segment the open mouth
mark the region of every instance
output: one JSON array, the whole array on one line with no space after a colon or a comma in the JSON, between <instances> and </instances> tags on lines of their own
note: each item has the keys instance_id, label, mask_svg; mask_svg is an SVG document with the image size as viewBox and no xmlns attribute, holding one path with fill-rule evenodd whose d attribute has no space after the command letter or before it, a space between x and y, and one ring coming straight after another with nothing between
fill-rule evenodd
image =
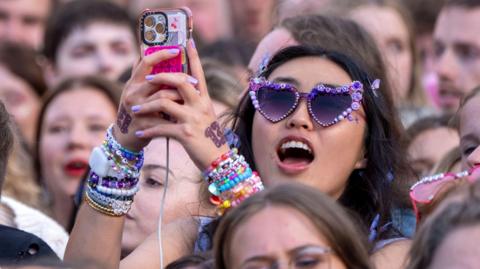
<instances>
[{"instance_id":1,"label":"open mouth","mask_svg":"<svg viewBox=\"0 0 480 269\"><path fill-rule=\"evenodd\" d=\"M450 99L460 99L462 98L464 94L462 92L455 90L443 88L440 88L439 91L439 96L443 98Z\"/></svg>"},{"instance_id":2,"label":"open mouth","mask_svg":"<svg viewBox=\"0 0 480 269\"><path fill-rule=\"evenodd\" d=\"M311 163L314 159L314 154L312 149L308 142L304 140L296 138L287 138L282 141L279 145L277 152L280 162L286 165L307 165Z\"/></svg>"},{"instance_id":3,"label":"open mouth","mask_svg":"<svg viewBox=\"0 0 480 269\"><path fill-rule=\"evenodd\" d=\"M439 95L442 96L449 96L458 98L462 98L463 97L463 93L458 91L442 89L439 90Z\"/></svg>"},{"instance_id":4,"label":"open mouth","mask_svg":"<svg viewBox=\"0 0 480 269\"><path fill-rule=\"evenodd\" d=\"M440 104L442 106L449 109L455 109L459 106L460 102L464 95L462 92L452 87L442 87L442 85L439 89L438 95Z\"/></svg>"},{"instance_id":5,"label":"open mouth","mask_svg":"<svg viewBox=\"0 0 480 269\"><path fill-rule=\"evenodd\" d=\"M64 165L64 169L65 173L69 176L79 177L83 175L87 171L88 167L88 163L86 161L82 160L73 160Z\"/></svg>"}]
</instances>

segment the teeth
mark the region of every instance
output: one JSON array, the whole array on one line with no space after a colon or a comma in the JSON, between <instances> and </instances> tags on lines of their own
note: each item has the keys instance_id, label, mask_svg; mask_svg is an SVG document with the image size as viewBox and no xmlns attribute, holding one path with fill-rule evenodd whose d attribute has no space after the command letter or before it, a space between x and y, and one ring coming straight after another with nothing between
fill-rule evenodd
<instances>
[{"instance_id":1,"label":"teeth","mask_svg":"<svg viewBox=\"0 0 480 269\"><path fill-rule=\"evenodd\" d=\"M304 143L299 141L287 141L281 145L281 149L284 150L291 148L298 148L303 149L311 153L312 151L307 144Z\"/></svg>"}]
</instances>

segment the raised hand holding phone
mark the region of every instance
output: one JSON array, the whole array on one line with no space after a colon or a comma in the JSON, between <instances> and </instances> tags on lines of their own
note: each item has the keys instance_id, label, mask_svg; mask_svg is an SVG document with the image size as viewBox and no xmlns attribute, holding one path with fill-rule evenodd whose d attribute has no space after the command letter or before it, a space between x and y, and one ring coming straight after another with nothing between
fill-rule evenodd
<instances>
[{"instance_id":1,"label":"raised hand holding phone","mask_svg":"<svg viewBox=\"0 0 480 269\"><path fill-rule=\"evenodd\" d=\"M230 149L223 137L222 131L217 128L217 117L213 108L212 102L209 96L203 71L198 53L195 47L192 39L187 46L187 54L190 64L191 76L186 74L176 73L160 73L149 77L148 82L153 85L169 85L176 89L184 103L180 104L176 102L171 98L173 95L167 97L164 90L159 91L153 95L147 101L135 107L134 116L139 118L148 115L161 112L170 115L178 121L174 123L165 120L155 121L159 123L147 128L139 129L136 133L137 137L148 139L161 136L166 137L171 137L179 141L183 145L190 156L199 169L203 170L209 166L211 162ZM212 129L216 130L213 137L208 130Z\"/></svg>"},{"instance_id":2,"label":"raised hand holding phone","mask_svg":"<svg viewBox=\"0 0 480 269\"><path fill-rule=\"evenodd\" d=\"M216 123L216 118L211 101L208 95L205 79L198 54L191 36L191 17L186 9L172 9L170 10L146 10L140 17L140 23L139 34L142 41L142 55L145 55L133 70L132 76L123 93L115 134L122 145L133 150L139 150L148 144L151 138L161 136L172 137L181 142L197 166L201 169L205 169L214 160L229 149L226 143L220 143L222 135L211 137L206 130ZM160 116L166 114L175 119L175 123ZM181 69L183 72L174 72Z\"/></svg>"},{"instance_id":3,"label":"raised hand holding phone","mask_svg":"<svg viewBox=\"0 0 480 269\"><path fill-rule=\"evenodd\" d=\"M150 74L146 77L150 84L157 87L157 91L153 93L147 98L147 102L139 103L132 107L132 112L138 117L159 115L160 120L155 120L155 125L148 124L145 128L139 128L136 132L137 137L142 138L148 141L154 137L161 136L172 137L181 142L194 162L200 169L204 169L216 158L229 149L222 134L216 132L214 137L207 130L218 125L211 101L209 97L203 72L198 54L191 36L192 30L192 16L187 7L177 9L147 10L140 17L140 38L142 42L142 54L146 57L165 50L170 51L178 49L180 53L173 57L155 64L152 69ZM165 121L172 118L176 120Z\"/></svg>"},{"instance_id":4,"label":"raised hand holding phone","mask_svg":"<svg viewBox=\"0 0 480 269\"><path fill-rule=\"evenodd\" d=\"M114 131L119 140L124 146L133 150L139 150L148 144L149 140L144 139L140 141L131 131L132 129L145 128L157 123L158 119L162 117L157 113L143 116L141 121L133 117L132 113L139 107L134 105L156 98L165 97L174 100L181 100L181 98L174 88L169 85L156 85L147 83L147 80L155 74L162 73L188 73L188 62L186 52L186 47L192 31L192 18L191 13L188 8L180 8L178 9L154 10L145 10L139 17L139 26L138 33L140 41L141 53L143 56L139 62L134 68L131 79L127 84L123 93L118 113L116 127Z\"/></svg>"},{"instance_id":5,"label":"raised hand holding phone","mask_svg":"<svg viewBox=\"0 0 480 269\"><path fill-rule=\"evenodd\" d=\"M164 50L144 57L137 63L133 69L131 78L126 84L121 97L116 123L114 127L114 135L120 144L126 148L135 151L139 151L150 142L146 139L140 139L134 134L138 130L155 126L165 121L156 114L145 114L140 117L135 116L134 112L138 109L138 105L147 102L153 98L169 98L172 100L178 100L180 97L176 90L163 90L159 91L158 86L149 82L148 79L151 75L151 71L155 65L172 58L178 55L179 51Z\"/></svg>"}]
</instances>

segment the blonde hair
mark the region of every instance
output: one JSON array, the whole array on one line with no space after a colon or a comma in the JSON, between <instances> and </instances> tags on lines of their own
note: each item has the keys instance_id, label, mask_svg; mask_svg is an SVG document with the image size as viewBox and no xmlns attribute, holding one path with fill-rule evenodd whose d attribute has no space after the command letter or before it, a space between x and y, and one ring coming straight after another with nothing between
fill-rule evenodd
<instances>
[{"instance_id":1,"label":"blonde hair","mask_svg":"<svg viewBox=\"0 0 480 269\"><path fill-rule=\"evenodd\" d=\"M44 207L41 203L41 190L35 179L33 167L33 161L23 145L20 142L18 131L14 129L15 136L12 151L9 157L6 172L4 184L2 190L2 195L6 195L32 207L43 211Z\"/></svg>"}]
</instances>

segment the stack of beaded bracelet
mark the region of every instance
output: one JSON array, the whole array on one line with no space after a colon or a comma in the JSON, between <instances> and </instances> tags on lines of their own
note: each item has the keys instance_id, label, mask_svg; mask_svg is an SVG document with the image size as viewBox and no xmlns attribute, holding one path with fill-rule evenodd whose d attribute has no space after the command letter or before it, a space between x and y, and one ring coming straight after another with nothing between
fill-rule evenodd
<instances>
[{"instance_id":1,"label":"stack of beaded bracelet","mask_svg":"<svg viewBox=\"0 0 480 269\"><path fill-rule=\"evenodd\" d=\"M133 197L138 190L138 178L131 178L119 179L108 177L101 178L92 171L89 176L85 195L85 199L91 207L105 214L115 216L121 216L127 213L133 201Z\"/></svg>"},{"instance_id":2,"label":"stack of beaded bracelet","mask_svg":"<svg viewBox=\"0 0 480 269\"><path fill-rule=\"evenodd\" d=\"M106 140L103 142L102 147L103 151L109 160L113 161L112 169L119 174L119 177L133 177L138 178L140 169L143 165L143 151L136 153L122 147L115 139L113 135L113 124L107 129Z\"/></svg>"},{"instance_id":3,"label":"stack of beaded bracelet","mask_svg":"<svg viewBox=\"0 0 480 269\"><path fill-rule=\"evenodd\" d=\"M208 190L219 199L217 213L221 215L230 207L234 207L253 194L259 192L264 188L260 178L257 173L252 171L248 164L245 160L243 156L238 154L238 150L234 148L223 155L212 163L208 169L202 174L209 185Z\"/></svg>"},{"instance_id":4,"label":"stack of beaded bracelet","mask_svg":"<svg viewBox=\"0 0 480 269\"><path fill-rule=\"evenodd\" d=\"M91 170L88 179L85 194L85 201L94 209L104 214L112 216L121 216L126 214L130 208L134 197L139 188L139 180L140 170L143 164L143 151L137 152L130 151L122 147L115 139L112 133L112 126L109 127L106 138L101 147L94 148L90 161Z\"/></svg>"}]
</instances>

